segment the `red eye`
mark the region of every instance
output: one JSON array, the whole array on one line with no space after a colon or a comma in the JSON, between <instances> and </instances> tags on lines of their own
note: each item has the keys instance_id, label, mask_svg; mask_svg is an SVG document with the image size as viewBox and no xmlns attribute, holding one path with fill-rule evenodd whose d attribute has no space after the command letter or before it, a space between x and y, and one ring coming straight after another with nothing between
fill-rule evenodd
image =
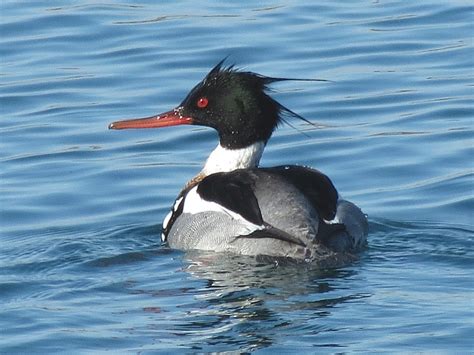
<instances>
[{"instance_id":1,"label":"red eye","mask_svg":"<svg viewBox=\"0 0 474 355\"><path fill-rule=\"evenodd\" d=\"M207 107L208 103L208 99L206 97L203 97L199 98L197 102L197 106L200 108L204 108Z\"/></svg>"}]
</instances>

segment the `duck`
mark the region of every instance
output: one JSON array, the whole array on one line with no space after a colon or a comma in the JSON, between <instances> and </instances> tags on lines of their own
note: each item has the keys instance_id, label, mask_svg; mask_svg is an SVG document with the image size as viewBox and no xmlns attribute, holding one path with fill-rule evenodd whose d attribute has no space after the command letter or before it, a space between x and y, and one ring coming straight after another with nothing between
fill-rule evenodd
<instances>
[{"instance_id":1,"label":"duck","mask_svg":"<svg viewBox=\"0 0 474 355\"><path fill-rule=\"evenodd\" d=\"M214 66L206 76L191 90L180 104L170 111L149 117L117 121L109 124L110 130L157 128L181 125L197 125L215 129L218 133L219 143L206 160L202 170L187 183L178 195L162 224L162 241L174 249L227 253L310 262L320 262L328 265L339 260L351 260L367 244L368 226L367 217L357 205L341 197L329 177L320 171L306 166L288 164L271 167L259 167L264 149L276 128L291 117L311 122L278 102L269 95L270 84L287 80L313 80L269 77L224 64L225 59Z\"/></svg>"}]
</instances>

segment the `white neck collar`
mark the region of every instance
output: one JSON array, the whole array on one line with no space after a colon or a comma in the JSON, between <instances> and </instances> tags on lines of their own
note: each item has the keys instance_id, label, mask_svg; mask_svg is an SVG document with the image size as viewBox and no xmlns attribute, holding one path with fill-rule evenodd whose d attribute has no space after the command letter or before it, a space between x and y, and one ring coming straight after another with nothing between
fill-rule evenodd
<instances>
[{"instance_id":1,"label":"white neck collar","mask_svg":"<svg viewBox=\"0 0 474 355\"><path fill-rule=\"evenodd\" d=\"M237 149L229 149L224 147L219 144L210 154L201 172L206 176L218 172L227 172L243 168L250 168L257 167L261 158L265 146L265 142L257 142L245 148Z\"/></svg>"}]
</instances>

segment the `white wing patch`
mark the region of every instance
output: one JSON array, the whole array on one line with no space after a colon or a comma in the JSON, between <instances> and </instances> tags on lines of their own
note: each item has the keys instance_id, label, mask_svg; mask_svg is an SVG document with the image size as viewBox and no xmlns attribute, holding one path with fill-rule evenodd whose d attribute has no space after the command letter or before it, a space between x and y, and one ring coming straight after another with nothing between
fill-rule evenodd
<instances>
[{"instance_id":1,"label":"white wing patch","mask_svg":"<svg viewBox=\"0 0 474 355\"><path fill-rule=\"evenodd\" d=\"M173 210L175 213L178 208L180 204L183 199L183 196L179 198L175 201L173 208Z\"/></svg>"},{"instance_id":2,"label":"white wing patch","mask_svg":"<svg viewBox=\"0 0 474 355\"><path fill-rule=\"evenodd\" d=\"M162 229L165 230L168 228L168 225L173 215L177 210L184 197L183 196L179 198L175 201L175 202L172 209L165 217L162 224ZM166 241L167 237L163 232L161 235L161 239L164 243Z\"/></svg>"},{"instance_id":3,"label":"white wing patch","mask_svg":"<svg viewBox=\"0 0 474 355\"><path fill-rule=\"evenodd\" d=\"M175 212L173 210L169 212L165 217L162 224L163 224L163 229L166 229L168 226L168 224L171 218L173 213Z\"/></svg>"},{"instance_id":4,"label":"white wing patch","mask_svg":"<svg viewBox=\"0 0 474 355\"><path fill-rule=\"evenodd\" d=\"M188 193L184 202L183 213L195 214L205 212L214 212L223 213L228 215L235 220L241 223L249 234L257 230L262 230L266 227L262 225L257 225L247 220L239 214L228 209L217 203L205 200L201 198L197 191L197 186L194 186Z\"/></svg>"}]
</instances>

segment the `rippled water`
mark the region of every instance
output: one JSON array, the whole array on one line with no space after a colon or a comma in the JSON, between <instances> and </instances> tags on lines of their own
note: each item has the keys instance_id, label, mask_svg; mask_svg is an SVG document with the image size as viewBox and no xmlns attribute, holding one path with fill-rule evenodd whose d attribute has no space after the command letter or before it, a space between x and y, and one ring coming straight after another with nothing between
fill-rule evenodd
<instances>
[{"instance_id":1,"label":"rippled water","mask_svg":"<svg viewBox=\"0 0 474 355\"><path fill-rule=\"evenodd\" d=\"M177 3L114 1L0 2L1 215L0 274L0 351L6 353L32 351L42 353L61 351L201 352L220 351L302 352L405 351L473 351L473 163L473 65L473 5L467 1L356 1L348 2L268 1L246 4L185 1ZM289 163L311 165L330 175L341 194L359 204L370 217L369 246L356 263L336 270L321 270L311 265L267 265L251 258L174 251L160 244L161 221L182 185L197 172L216 141L215 132L195 126L143 131L107 131L107 123L121 118L150 115L174 107L217 61L228 55L230 63L270 76L330 79L328 83L286 82L275 86L275 98L320 126L319 130L299 122L280 128L268 145L261 165Z\"/></svg>"}]
</instances>

